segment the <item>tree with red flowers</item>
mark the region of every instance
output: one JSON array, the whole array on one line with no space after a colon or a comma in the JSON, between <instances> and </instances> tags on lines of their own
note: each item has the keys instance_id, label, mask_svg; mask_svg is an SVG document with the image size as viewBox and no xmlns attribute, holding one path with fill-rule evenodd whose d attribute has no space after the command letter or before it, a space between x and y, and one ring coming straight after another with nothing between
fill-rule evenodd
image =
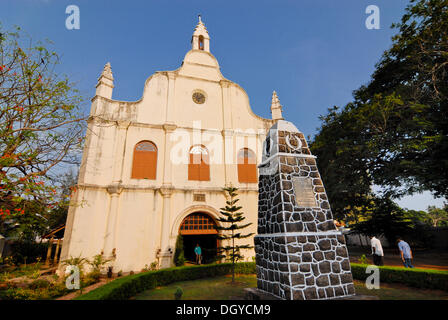
<instances>
[{"instance_id":1,"label":"tree with red flowers","mask_svg":"<svg viewBox=\"0 0 448 320\"><path fill-rule=\"evenodd\" d=\"M18 236L34 237L36 232L23 231L28 227L34 230L39 230L34 223L41 221L44 225L54 208L66 205L69 197L61 193L57 181L59 176L70 166L79 162L78 157L83 136L85 118L82 113L81 106L82 98L66 76L62 76L56 71L60 60L57 54L48 50L42 43L35 43L21 32L19 27L13 32L3 32L0 26L0 233L6 233L14 226L20 231Z\"/></svg>"}]
</instances>

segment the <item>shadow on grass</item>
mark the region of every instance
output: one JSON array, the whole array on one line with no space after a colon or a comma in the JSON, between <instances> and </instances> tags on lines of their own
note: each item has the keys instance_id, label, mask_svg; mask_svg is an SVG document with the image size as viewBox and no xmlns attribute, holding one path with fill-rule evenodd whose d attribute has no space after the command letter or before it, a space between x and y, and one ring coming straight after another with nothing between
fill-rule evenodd
<instances>
[{"instance_id":1,"label":"shadow on grass","mask_svg":"<svg viewBox=\"0 0 448 320\"><path fill-rule=\"evenodd\" d=\"M256 275L240 275L235 277L235 283L231 283L231 275L213 278L203 279L192 281L186 281L174 283L167 286L159 287L155 289L145 291L130 299L141 300L174 300L174 294L179 286L183 291L182 300L233 300L244 299L244 288L256 287ZM436 290L417 289L398 284L381 284L380 289L367 289L362 281L354 281L356 293L360 295L370 295L378 296L380 300L448 300L448 292Z\"/></svg>"}]
</instances>

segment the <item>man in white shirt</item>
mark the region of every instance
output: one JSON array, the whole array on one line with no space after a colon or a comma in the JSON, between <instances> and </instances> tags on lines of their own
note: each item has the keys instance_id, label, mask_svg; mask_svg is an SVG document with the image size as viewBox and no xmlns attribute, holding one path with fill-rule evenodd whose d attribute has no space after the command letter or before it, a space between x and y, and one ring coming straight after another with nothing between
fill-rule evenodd
<instances>
[{"instance_id":1,"label":"man in white shirt","mask_svg":"<svg viewBox=\"0 0 448 320\"><path fill-rule=\"evenodd\" d=\"M378 266L382 266L383 264L383 257L384 255L382 246L380 240L378 239L374 236L369 236L369 237L371 240L371 244L373 260L373 263Z\"/></svg>"}]
</instances>

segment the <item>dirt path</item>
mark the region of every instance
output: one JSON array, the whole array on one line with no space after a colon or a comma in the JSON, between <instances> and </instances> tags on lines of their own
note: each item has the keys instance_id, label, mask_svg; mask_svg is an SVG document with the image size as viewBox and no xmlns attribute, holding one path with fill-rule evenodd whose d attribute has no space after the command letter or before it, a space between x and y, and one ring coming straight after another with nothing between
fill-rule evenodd
<instances>
[{"instance_id":1,"label":"dirt path","mask_svg":"<svg viewBox=\"0 0 448 320\"><path fill-rule=\"evenodd\" d=\"M89 292L93 290L106 284L115 279L101 279L99 282L84 288L82 294L88 293ZM57 300L71 300L79 296L80 294L79 290L76 291L61 297L54 299Z\"/></svg>"}]
</instances>

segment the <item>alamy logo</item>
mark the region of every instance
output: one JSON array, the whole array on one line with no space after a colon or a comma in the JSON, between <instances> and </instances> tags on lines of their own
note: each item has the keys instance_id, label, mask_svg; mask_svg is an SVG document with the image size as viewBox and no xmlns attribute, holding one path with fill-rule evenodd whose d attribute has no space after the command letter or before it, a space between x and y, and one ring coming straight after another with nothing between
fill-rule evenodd
<instances>
[{"instance_id":1,"label":"alamy logo","mask_svg":"<svg viewBox=\"0 0 448 320\"><path fill-rule=\"evenodd\" d=\"M366 28L370 30L373 29L380 29L380 10L378 6L374 5L368 5L365 11L366 14L370 14L367 18L365 22L365 24Z\"/></svg>"},{"instance_id":2,"label":"alamy logo","mask_svg":"<svg viewBox=\"0 0 448 320\"><path fill-rule=\"evenodd\" d=\"M366 288L370 290L373 289L380 289L380 271L378 267L374 265L368 265L366 269L365 273L370 275L366 278L365 285L366 283Z\"/></svg>"},{"instance_id":3,"label":"alamy logo","mask_svg":"<svg viewBox=\"0 0 448 320\"><path fill-rule=\"evenodd\" d=\"M80 274L78 266L70 265L66 267L66 269L65 274L69 276L66 279L66 288L70 290L72 290L76 289L76 290L80 289Z\"/></svg>"},{"instance_id":4,"label":"alamy logo","mask_svg":"<svg viewBox=\"0 0 448 320\"><path fill-rule=\"evenodd\" d=\"M69 31L74 29L79 30L80 28L80 10L78 6L74 5L70 5L66 7L66 9L65 13L70 15L66 18L66 19L65 23L66 27Z\"/></svg>"}]
</instances>

